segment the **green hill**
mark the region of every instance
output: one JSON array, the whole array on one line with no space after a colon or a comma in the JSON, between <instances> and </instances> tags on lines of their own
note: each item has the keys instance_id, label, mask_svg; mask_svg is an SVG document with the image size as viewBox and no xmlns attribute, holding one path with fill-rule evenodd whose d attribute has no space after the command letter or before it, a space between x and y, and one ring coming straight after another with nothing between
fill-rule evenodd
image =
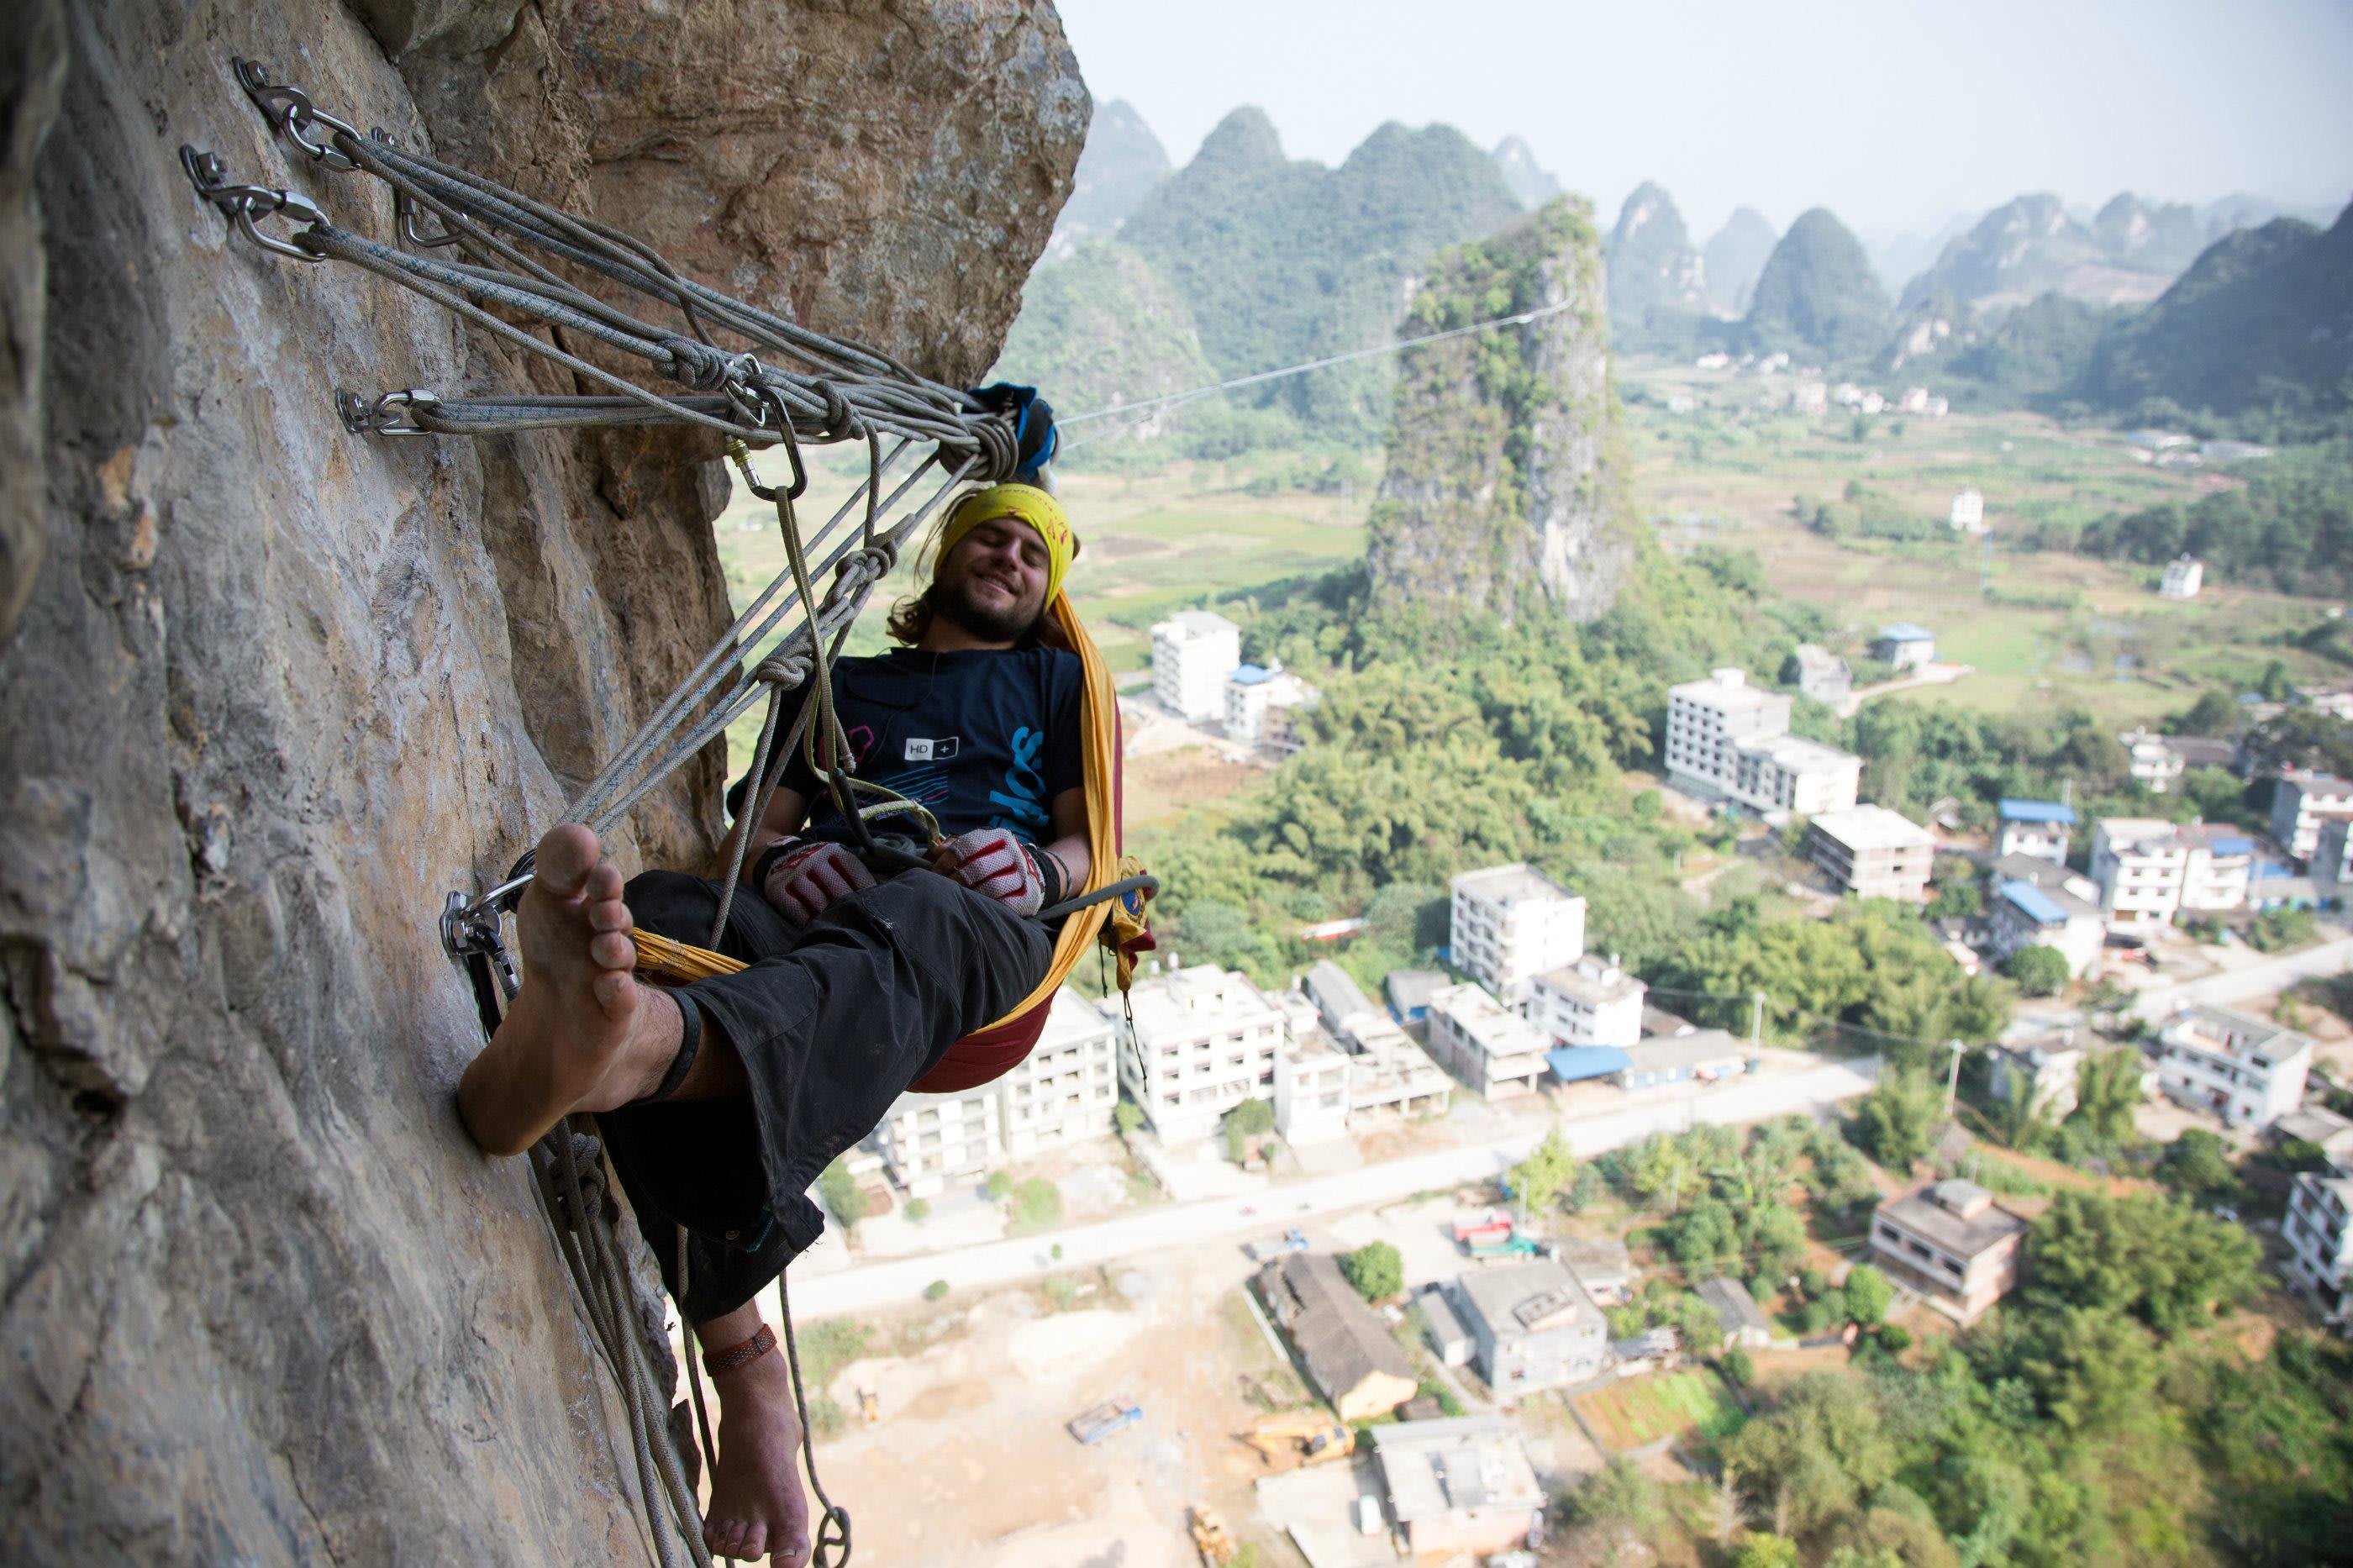
<instances>
[{"instance_id":1,"label":"green hill","mask_svg":"<svg viewBox=\"0 0 2353 1568\"><path fill-rule=\"evenodd\" d=\"M1540 164L1533 150L1519 135L1506 136L1490 153L1509 189L1525 210L1535 211L1564 192L1556 177Z\"/></svg>"},{"instance_id":2,"label":"green hill","mask_svg":"<svg viewBox=\"0 0 2353 1568\"><path fill-rule=\"evenodd\" d=\"M1169 176L1172 166L1163 145L1137 111L1124 100L1115 100L1097 105L1075 173L1072 193L1059 216L1046 255L1051 259L1065 256L1087 240L1112 235L1154 187Z\"/></svg>"},{"instance_id":3,"label":"green hill","mask_svg":"<svg viewBox=\"0 0 2353 1568\"><path fill-rule=\"evenodd\" d=\"M1825 208L1813 208L1799 216L1775 247L1757 279L1749 311L1736 336L1754 352L1817 355L1834 364L1865 360L1883 346L1892 324L1889 302L1857 237Z\"/></svg>"},{"instance_id":4,"label":"green hill","mask_svg":"<svg viewBox=\"0 0 2353 1568\"><path fill-rule=\"evenodd\" d=\"M1746 310L1752 290L1779 237L1771 223L1752 207L1737 207L1721 230L1707 242L1702 256L1707 297L1712 304L1723 311L1740 312Z\"/></svg>"},{"instance_id":5,"label":"green hill","mask_svg":"<svg viewBox=\"0 0 2353 1568\"><path fill-rule=\"evenodd\" d=\"M1679 351L1690 343L1707 302L1702 259L1693 246L1682 216L1669 194L1655 183L1644 182L1630 194L1622 206L1608 247L1608 312L1614 341L1624 348Z\"/></svg>"},{"instance_id":6,"label":"green hill","mask_svg":"<svg viewBox=\"0 0 2353 1568\"><path fill-rule=\"evenodd\" d=\"M1204 353L1222 376L1244 374L1380 342L1394 329L1406 285L1443 247L1492 232L1520 211L1493 159L1450 127L1382 126L1336 169L1285 159L1275 129L1261 110L1243 108L1222 121L1190 163L1151 193L1123 226L1120 238L1141 254L1190 307ZM1252 401L1289 410L1326 436L1368 445L1377 440L1386 420L1392 366L1377 361L1272 384Z\"/></svg>"},{"instance_id":7,"label":"green hill","mask_svg":"<svg viewBox=\"0 0 2353 1568\"><path fill-rule=\"evenodd\" d=\"M1072 414L1176 392L1218 380L1202 350L1190 309L1139 253L1116 240L1097 240L1080 247L1070 258L1034 271L1026 288L1021 307L993 376L1044 386L1061 411Z\"/></svg>"},{"instance_id":8,"label":"green hill","mask_svg":"<svg viewBox=\"0 0 2353 1568\"><path fill-rule=\"evenodd\" d=\"M2290 217L2231 234L2206 249L2152 307L2106 337L2085 382L2088 395L2113 407L2130 410L2159 399L2177 407L2241 415L2265 414L2289 420L2336 419L2353 412L2353 205L2325 230Z\"/></svg>"}]
</instances>

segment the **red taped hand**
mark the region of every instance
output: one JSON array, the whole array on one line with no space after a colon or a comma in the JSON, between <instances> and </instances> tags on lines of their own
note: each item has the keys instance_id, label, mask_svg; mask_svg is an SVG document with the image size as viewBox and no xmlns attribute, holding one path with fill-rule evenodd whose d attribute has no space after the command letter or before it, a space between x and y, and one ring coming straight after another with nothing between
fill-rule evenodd
<instances>
[{"instance_id":1,"label":"red taped hand","mask_svg":"<svg viewBox=\"0 0 2353 1568\"><path fill-rule=\"evenodd\" d=\"M1031 848L1008 830L997 828L974 829L951 838L943 846L935 861L941 870L970 889L1008 906L1017 915L1035 915L1043 905L1044 879Z\"/></svg>"},{"instance_id":2,"label":"red taped hand","mask_svg":"<svg viewBox=\"0 0 2353 1568\"><path fill-rule=\"evenodd\" d=\"M767 873L761 891L790 925L805 926L834 904L858 891L876 886L876 880L862 863L842 845L814 840L779 858Z\"/></svg>"}]
</instances>

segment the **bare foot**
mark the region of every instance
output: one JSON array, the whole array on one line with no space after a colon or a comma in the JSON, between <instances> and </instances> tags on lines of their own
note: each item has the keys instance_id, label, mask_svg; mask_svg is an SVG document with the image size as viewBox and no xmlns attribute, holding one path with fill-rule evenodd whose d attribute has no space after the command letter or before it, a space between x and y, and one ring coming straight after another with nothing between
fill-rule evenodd
<instances>
[{"instance_id":1,"label":"bare foot","mask_svg":"<svg viewBox=\"0 0 2353 1568\"><path fill-rule=\"evenodd\" d=\"M753 1561L770 1555L786 1568L797 1568L808 1556L808 1506L800 1480L797 1454L800 1436L787 1369L781 1348L741 1368L713 1377L721 1405L716 1461L704 1527L706 1546L714 1554Z\"/></svg>"},{"instance_id":2,"label":"bare foot","mask_svg":"<svg viewBox=\"0 0 2353 1568\"><path fill-rule=\"evenodd\" d=\"M584 826L567 823L550 831L538 845L534 878L517 909L522 976L518 993L489 1047L469 1066L459 1089L459 1113L473 1138L488 1153L519 1153L575 1110L607 1110L627 1102L659 1079L678 1044L678 1021L672 1005L647 1005L632 973L636 953L620 873L601 857L596 837Z\"/></svg>"}]
</instances>

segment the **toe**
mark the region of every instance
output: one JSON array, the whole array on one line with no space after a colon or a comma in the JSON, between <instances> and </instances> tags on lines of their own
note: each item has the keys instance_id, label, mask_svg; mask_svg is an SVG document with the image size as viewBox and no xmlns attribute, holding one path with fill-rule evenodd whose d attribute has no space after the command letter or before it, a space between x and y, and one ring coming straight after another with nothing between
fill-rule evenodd
<instances>
[{"instance_id":1,"label":"toe","mask_svg":"<svg viewBox=\"0 0 2353 1568\"><path fill-rule=\"evenodd\" d=\"M561 898L575 896L583 887L598 862L599 849L596 836L584 825L570 822L552 829L541 839L534 860L534 879Z\"/></svg>"},{"instance_id":2,"label":"toe","mask_svg":"<svg viewBox=\"0 0 2353 1568\"><path fill-rule=\"evenodd\" d=\"M634 930L633 916L627 904L617 898L589 903L586 911L587 922L593 931L627 931Z\"/></svg>"},{"instance_id":3,"label":"toe","mask_svg":"<svg viewBox=\"0 0 2353 1568\"><path fill-rule=\"evenodd\" d=\"M767 1533L764 1524L757 1520L748 1522L736 1554L748 1560L755 1562L767 1555Z\"/></svg>"},{"instance_id":4,"label":"toe","mask_svg":"<svg viewBox=\"0 0 2353 1568\"><path fill-rule=\"evenodd\" d=\"M629 970L616 967L601 971L592 983L592 992L599 1006L610 1016L617 1016L630 1009L636 998L636 983Z\"/></svg>"},{"instance_id":5,"label":"toe","mask_svg":"<svg viewBox=\"0 0 2353 1568\"><path fill-rule=\"evenodd\" d=\"M582 887L583 896L595 901L617 901L622 899L625 884L618 868L608 860L598 860L586 875Z\"/></svg>"},{"instance_id":6,"label":"toe","mask_svg":"<svg viewBox=\"0 0 2353 1568\"><path fill-rule=\"evenodd\" d=\"M599 969L610 972L627 972L634 968L637 957L636 946L630 936L619 931L607 931L593 936L588 944L588 952L592 961Z\"/></svg>"}]
</instances>

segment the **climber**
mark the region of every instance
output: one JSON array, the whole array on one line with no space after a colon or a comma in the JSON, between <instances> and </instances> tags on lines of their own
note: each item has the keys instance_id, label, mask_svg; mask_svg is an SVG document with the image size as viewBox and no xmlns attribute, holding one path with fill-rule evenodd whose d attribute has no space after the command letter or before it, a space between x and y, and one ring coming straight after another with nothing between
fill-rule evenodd
<instances>
[{"instance_id":1,"label":"climber","mask_svg":"<svg viewBox=\"0 0 2353 1568\"><path fill-rule=\"evenodd\" d=\"M718 1386L723 1413L705 1540L715 1554L803 1561L808 1518L793 1449L799 1437L789 1381L755 1297L823 1228L806 1188L967 1037L1018 1005L1050 971L1054 932L1034 915L1085 885L1091 859L1082 773L1080 659L1039 637L1078 544L1060 506L1042 489L1003 483L964 497L942 524L931 584L892 611L889 631L904 647L833 665L833 704L849 745L848 771L926 805L942 831L926 869L879 875L851 849L856 835L799 747L788 748L718 947L748 968L670 990L633 977L636 926L693 942L709 942L722 885L675 871L648 871L624 885L587 827L569 823L545 835L518 912L522 983L489 1046L466 1070L458 1095L465 1127L488 1152L520 1153L570 1112L596 1112L614 1167ZM748 778L730 799L757 798Z\"/></svg>"}]
</instances>

